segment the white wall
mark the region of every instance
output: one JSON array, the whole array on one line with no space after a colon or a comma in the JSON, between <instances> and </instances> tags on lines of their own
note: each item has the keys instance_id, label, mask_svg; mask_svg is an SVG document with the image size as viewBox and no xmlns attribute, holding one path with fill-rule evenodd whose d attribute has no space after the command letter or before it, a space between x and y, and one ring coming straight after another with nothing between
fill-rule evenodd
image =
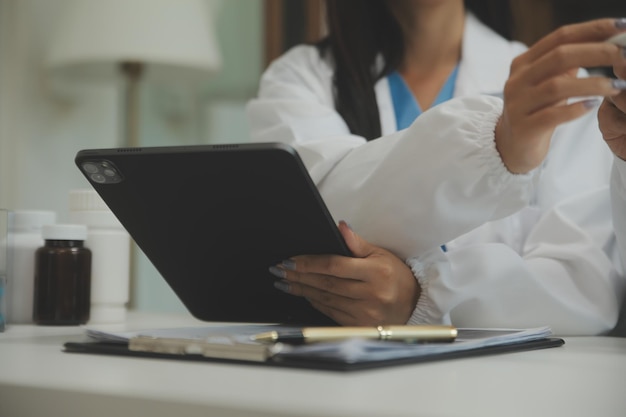
<instances>
[{"instance_id":1,"label":"white wall","mask_svg":"<svg viewBox=\"0 0 626 417\"><path fill-rule=\"evenodd\" d=\"M82 88L69 100L54 94L42 66L47 40L51 37L65 0L0 0L0 207L12 209L43 209L56 211L60 221L68 221L67 198L69 189L89 187L72 161L78 149L113 147L118 144L121 132L120 97L118 85ZM219 14L215 20L224 61L224 70L200 91L170 90L148 85L142 86L140 140L142 146L171 145L218 142L241 142L247 140L244 109L245 103L255 92L262 64L261 0L207 0ZM169 288L143 256L137 259L136 275L132 287L133 307L144 310L175 311L184 309Z\"/></svg>"},{"instance_id":2,"label":"white wall","mask_svg":"<svg viewBox=\"0 0 626 417\"><path fill-rule=\"evenodd\" d=\"M118 133L117 90L112 86L88 89L84 91L79 102L71 103L65 102L50 94L42 63L47 39L58 16L59 6L63 0L50 1L38 0L0 0L1 15L0 36L0 152L0 206L11 209L44 209L57 211L62 221L67 217L67 194L70 189L87 185L73 163L74 154L81 148L109 146L115 142Z\"/></svg>"}]
</instances>

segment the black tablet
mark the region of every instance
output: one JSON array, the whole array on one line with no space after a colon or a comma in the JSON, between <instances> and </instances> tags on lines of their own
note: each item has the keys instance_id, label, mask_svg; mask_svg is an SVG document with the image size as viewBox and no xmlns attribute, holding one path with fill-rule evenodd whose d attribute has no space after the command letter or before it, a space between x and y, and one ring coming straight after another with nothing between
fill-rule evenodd
<instances>
[{"instance_id":1,"label":"black tablet","mask_svg":"<svg viewBox=\"0 0 626 417\"><path fill-rule=\"evenodd\" d=\"M311 307L305 299L286 294L273 287L274 278L267 270L271 266L298 254L339 254L349 256L349 252L333 220L296 151L286 144L267 143L81 150L76 156L75 163L193 316L204 321L282 323L316 325L333 324L331 320Z\"/></svg>"}]
</instances>

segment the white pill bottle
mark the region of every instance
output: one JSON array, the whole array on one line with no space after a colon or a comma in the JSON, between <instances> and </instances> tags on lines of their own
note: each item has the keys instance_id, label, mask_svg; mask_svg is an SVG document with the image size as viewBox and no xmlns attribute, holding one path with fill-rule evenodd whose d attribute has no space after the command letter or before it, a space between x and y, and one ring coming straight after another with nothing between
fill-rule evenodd
<instances>
[{"instance_id":1,"label":"white pill bottle","mask_svg":"<svg viewBox=\"0 0 626 417\"><path fill-rule=\"evenodd\" d=\"M89 323L120 323L125 321L128 307L130 286L130 236L94 189L82 189L80 190L71 190L69 196L69 212L71 223L87 225L87 238L84 245L92 251L91 286L91 303Z\"/></svg>"},{"instance_id":2,"label":"white pill bottle","mask_svg":"<svg viewBox=\"0 0 626 417\"><path fill-rule=\"evenodd\" d=\"M56 223L56 213L52 211L28 210L16 210L9 213L9 232L8 241L9 247L8 256L7 289L6 300L7 304L6 321L10 324L28 324L33 323L34 278L35 260L35 253L38 247L42 246L44 242L42 235L42 226Z\"/></svg>"}]
</instances>

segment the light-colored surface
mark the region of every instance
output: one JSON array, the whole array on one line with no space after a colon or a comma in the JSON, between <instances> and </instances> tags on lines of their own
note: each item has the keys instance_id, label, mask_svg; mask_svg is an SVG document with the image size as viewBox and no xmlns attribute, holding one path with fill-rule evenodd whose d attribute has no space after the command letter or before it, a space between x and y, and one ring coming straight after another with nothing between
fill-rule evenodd
<instances>
[{"instance_id":1,"label":"light-colored surface","mask_svg":"<svg viewBox=\"0 0 626 417\"><path fill-rule=\"evenodd\" d=\"M623 416L626 409L626 398L623 394L626 378L626 338L568 338L562 348L452 360L350 373L273 368L260 366L191 362L63 353L60 348L65 341L82 339L82 328L13 326L0 336L0 416L13 417L46 415L103 417L118 416L184 417L189 416L442 416ZM198 325L197 321L184 316L139 316L133 312L125 329L135 329L159 326ZM123 330L120 326L108 330Z\"/></svg>"}]
</instances>

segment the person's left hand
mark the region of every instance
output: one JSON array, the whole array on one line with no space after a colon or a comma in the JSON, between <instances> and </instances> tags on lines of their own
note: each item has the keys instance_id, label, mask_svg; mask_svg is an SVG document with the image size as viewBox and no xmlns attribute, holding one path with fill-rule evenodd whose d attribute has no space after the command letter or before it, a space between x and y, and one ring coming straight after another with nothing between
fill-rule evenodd
<instances>
[{"instance_id":1,"label":"person's left hand","mask_svg":"<svg viewBox=\"0 0 626 417\"><path fill-rule=\"evenodd\" d=\"M363 326L393 324L405 324L411 316L421 292L419 285L410 268L399 258L390 252L369 243L353 232L345 222L339 222L339 229L354 257L347 257L336 255L309 255L295 256L270 269L271 273L283 279L277 282L276 287L292 295L304 297L310 302L312 306L341 325Z\"/></svg>"},{"instance_id":2,"label":"person's left hand","mask_svg":"<svg viewBox=\"0 0 626 417\"><path fill-rule=\"evenodd\" d=\"M623 160L626 160L626 91L622 91L619 95L605 97L598 111L598 116L599 126L602 133L603 137L614 154ZM622 80L626 80L626 57L619 62L615 63L613 68L616 76ZM626 52L626 47L621 49Z\"/></svg>"}]
</instances>

